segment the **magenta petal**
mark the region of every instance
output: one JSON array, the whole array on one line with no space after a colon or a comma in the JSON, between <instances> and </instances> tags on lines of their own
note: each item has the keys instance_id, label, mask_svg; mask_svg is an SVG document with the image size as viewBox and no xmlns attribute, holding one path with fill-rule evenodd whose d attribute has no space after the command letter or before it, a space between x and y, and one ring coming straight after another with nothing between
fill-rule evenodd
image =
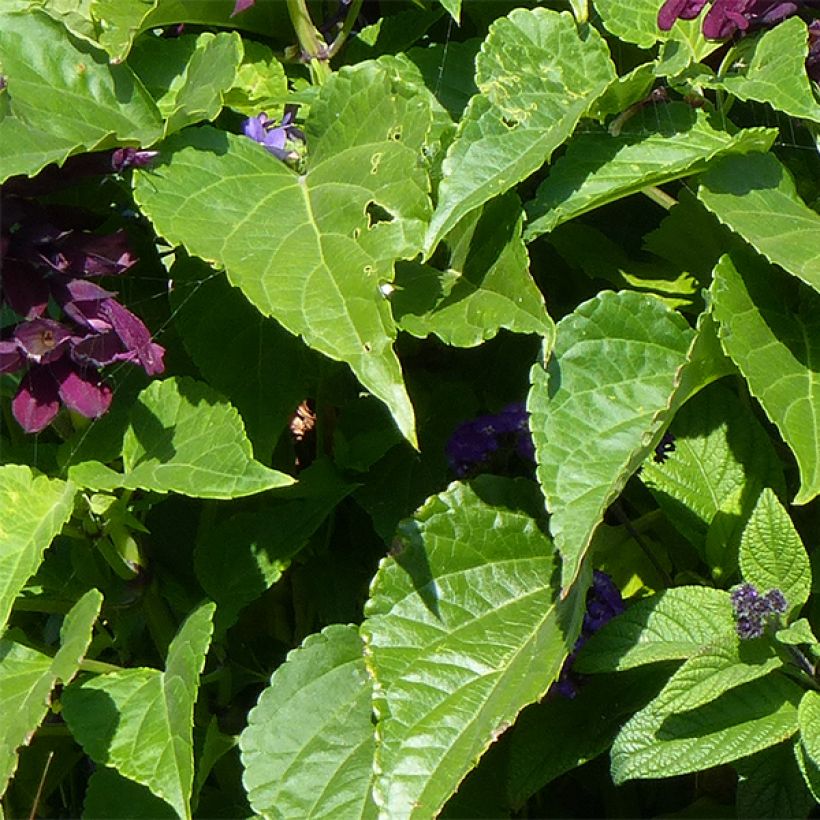
<instances>
[{"instance_id":1,"label":"magenta petal","mask_svg":"<svg viewBox=\"0 0 820 820\"><path fill-rule=\"evenodd\" d=\"M231 17L235 16L240 13L253 6L256 0L236 0L234 9L231 15Z\"/></svg>"},{"instance_id":2,"label":"magenta petal","mask_svg":"<svg viewBox=\"0 0 820 820\"><path fill-rule=\"evenodd\" d=\"M79 369L71 365L68 360L57 362L59 386L59 395L66 407L88 418L97 418L106 413L110 406L112 398L112 390L100 377L96 371L91 369Z\"/></svg>"},{"instance_id":3,"label":"magenta petal","mask_svg":"<svg viewBox=\"0 0 820 820\"><path fill-rule=\"evenodd\" d=\"M81 233L71 233L60 242L59 253L50 261L58 271L80 276L100 276L121 274L136 263L137 258L132 255L128 243L128 237L125 231L121 229L112 234L100 235ZM58 257L64 261L57 262Z\"/></svg>"},{"instance_id":4,"label":"magenta petal","mask_svg":"<svg viewBox=\"0 0 820 820\"><path fill-rule=\"evenodd\" d=\"M0 373L7 373L16 371L23 366L25 359L16 342L8 340L9 341L0 341Z\"/></svg>"},{"instance_id":5,"label":"magenta petal","mask_svg":"<svg viewBox=\"0 0 820 820\"><path fill-rule=\"evenodd\" d=\"M155 375L163 372L164 368L163 359L164 349L151 341L150 333L144 323L114 299L109 299L104 302L102 311L109 319L115 331L121 340L126 352L134 353L148 375Z\"/></svg>"},{"instance_id":6,"label":"magenta petal","mask_svg":"<svg viewBox=\"0 0 820 820\"><path fill-rule=\"evenodd\" d=\"M661 30L670 30L673 26L677 19L694 19L704 7L706 0L667 0L661 8L658 15L658 25Z\"/></svg>"},{"instance_id":7,"label":"magenta petal","mask_svg":"<svg viewBox=\"0 0 820 820\"><path fill-rule=\"evenodd\" d=\"M58 413L60 406L58 385L48 366L39 367L35 366L24 377L12 402L12 410L14 417L26 433L34 433L39 432L49 425Z\"/></svg>"}]
</instances>

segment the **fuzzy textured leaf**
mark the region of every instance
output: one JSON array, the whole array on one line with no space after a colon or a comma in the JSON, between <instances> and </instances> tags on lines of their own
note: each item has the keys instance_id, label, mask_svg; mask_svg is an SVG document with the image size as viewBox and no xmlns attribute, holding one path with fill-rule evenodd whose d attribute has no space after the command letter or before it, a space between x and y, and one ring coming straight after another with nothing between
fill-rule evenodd
<instances>
[{"instance_id":1,"label":"fuzzy textured leaf","mask_svg":"<svg viewBox=\"0 0 820 820\"><path fill-rule=\"evenodd\" d=\"M612 778L617 785L629 779L670 777L710 768L742 758L783 741L795 734L798 727L798 705L803 690L787 678L775 673L734 688L696 709L677 714L677 700L689 685L687 681L672 679L659 696L625 725L612 746Z\"/></svg>"},{"instance_id":2,"label":"fuzzy textured leaf","mask_svg":"<svg viewBox=\"0 0 820 820\"><path fill-rule=\"evenodd\" d=\"M37 475L28 467L20 465L0 465L0 635L4 629L15 598L42 561L43 553L71 516L76 488L72 483Z\"/></svg>"},{"instance_id":3,"label":"fuzzy textured leaf","mask_svg":"<svg viewBox=\"0 0 820 820\"><path fill-rule=\"evenodd\" d=\"M808 599L811 588L812 574L808 555L790 517L773 492L767 488L762 493L743 532L740 547L739 561L743 579L754 584L761 590L779 588L785 596L792 616L799 612Z\"/></svg>"},{"instance_id":4,"label":"fuzzy textured leaf","mask_svg":"<svg viewBox=\"0 0 820 820\"><path fill-rule=\"evenodd\" d=\"M440 240L467 213L529 176L549 159L554 150L568 138L583 115L616 76L605 41L592 26L579 31L571 15L541 8L516 10L495 21L476 59L476 83L480 92L471 99L443 165L438 204L425 239L425 250L428 255Z\"/></svg>"},{"instance_id":5,"label":"fuzzy textured leaf","mask_svg":"<svg viewBox=\"0 0 820 820\"><path fill-rule=\"evenodd\" d=\"M617 293L606 291L584 303L558 324L556 346L546 366L537 363L532 370L528 407L537 460L537 475L551 513L550 529L563 559L562 586L566 587L575 579L582 559L606 509L647 454L670 404L694 334L683 318L655 298L628 291Z\"/></svg>"},{"instance_id":6,"label":"fuzzy textured leaf","mask_svg":"<svg viewBox=\"0 0 820 820\"><path fill-rule=\"evenodd\" d=\"M354 69L342 69L324 85L305 126L310 150L306 174L299 175L251 140L206 128L189 131L165 142L164 162L138 178L135 196L162 235L205 259L225 267L229 277L260 310L328 356L347 362L364 385L390 408L401 432L415 442L413 413L392 344L397 332L379 285L392 280L394 261L416 255L429 214L428 183L418 156L430 122L429 103L380 66L368 62ZM372 202L388 214L386 219L367 211Z\"/></svg>"},{"instance_id":7,"label":"fuzzy textured leaf","mask_svg":"<svg viewBox=\"0 0 820 820\"><path fill-rule=\"evenodd\" d=\"M377 811L370 795L375 738L371 718L372 687L365 665L362 641L355 626L334 625L307 638L300 648L290 653L285 663L276 670L248 719L248 725L240 737L240 747L245 768L244 781L252 808L262 816L274 818L304 817L319 818L376 818Z\"/></svg>"},{"instance_id":8,"label":"fuzzy textured leaf","mask_svg":"<svg viewBox=\"0 0 820 820\"><path fill-rule=\"evenodd\" d=\"M660 661L685 659L701 649L704 645L735 635L735 620L729 594L713 588L692 586L672 588L634 603L627 611L606 625L585 644L574 665L575 670L584 673L618 671Z\"/></svg>"},{"instance_id":9,"label":"fuzzy textured leaf","mask_svg":"<svg viewBox=\"0 0 820 820\"><path fill-rule=\"evenodd\" d=\"M539 519L537 491L525 482L486 476L469 484L453 484L443 493L428 500L413 518L400 524L390 557L383 560L372 586L363 631L370 670L374 678L374 704L379 721L374 794L381 811L387 816L430 817L435 815L476 760L524 706L540 698L556 675L579 629L587 583L577 583L566 600L559 600L558 559Z\"/></svg>"},{"instance_id":10,"label":"fuzzy textured leaf","mask_svg":"<svg viewBox=\"0 0 820 820\"><path fill-rule=\"evenodd\" d=\"M792 289L782 273L750 256L727 256L723 256L716 268L713 287L715 316L719 323L722 344L748 382L750 389L795 455L800 471L801 485L793 503L804 504L820 493L820 426L817 419L817 409L820 405L820 375L816 362L820 361L820 296L814 290L795 284Z\"/></svg>"},{"instance_id":11,"label":"fuzzy textured leaf","mask_svg":"<svg viewBox=\"0 0 820 820\"><path fill-rule=\"evenodd\" d=\"M780 266L820 292L820 216L800 199L789 171L771 154L752 153L727 156L716 162L701 178L698 197L719 219L770 261Z\"/></svg>"},{"instance_id":12,"label":"fuzzy textured leaf","mask_svg":"<svg viewBox=\"0 0 820 820\"><path fill-rule=\"evenodd\" d=\"M129 669L98 676L67 687L63 695L64 716L73 735L97 764L115 768L121 775L145 786L156 796L167 802L181 818L191 818L189 802L193 780L193 750L192 735L193 711L201 673L211 638L214 604L202 604L188 617L169 646L165 672L143 668Z\"/></svg>"}]
</instances>

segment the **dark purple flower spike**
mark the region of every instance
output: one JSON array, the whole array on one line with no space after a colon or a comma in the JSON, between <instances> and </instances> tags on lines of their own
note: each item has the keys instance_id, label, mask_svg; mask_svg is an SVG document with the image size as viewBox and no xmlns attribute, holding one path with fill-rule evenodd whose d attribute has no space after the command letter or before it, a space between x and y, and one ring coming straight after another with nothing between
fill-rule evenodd
<instances>
[{"instance_id":1,"label":"dark purple flower spike","mask_svg":"<svg viewBox=\"0 0 820 820\"><path fill-rule=\"evenodd\" d=\"M776 588L770 590L762 595L753 584L745 583L732 590L731 595L731 601L735 612L737 633L740 638L746 640L762 636L769 624L775 623L779 620L779 616L785 613L788 607L786 599L782 592Z\"/></svg>"}]
</instances>

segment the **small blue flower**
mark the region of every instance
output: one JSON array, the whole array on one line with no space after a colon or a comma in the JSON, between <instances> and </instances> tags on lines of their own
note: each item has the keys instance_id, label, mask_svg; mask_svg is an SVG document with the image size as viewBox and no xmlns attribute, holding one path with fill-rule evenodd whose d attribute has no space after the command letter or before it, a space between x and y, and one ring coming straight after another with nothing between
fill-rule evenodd
<instances>
[{"instance_id":1,"label":"small blue flower","mask_svg":"<svg viewBox=\"0 0 820 820\"><path fill-rule=\"evenodd\" d=\"M268 151L281 160L293 160L298 159L299 155L297 151L288 146L288 142L304 142L304 134L294 123L296 110L296 106L287 106L281 123L277 125L263 112L256 116L248 119L244 122L243 129L244 134L251 139L263 145Z\"/></svg>"}]
</instances>

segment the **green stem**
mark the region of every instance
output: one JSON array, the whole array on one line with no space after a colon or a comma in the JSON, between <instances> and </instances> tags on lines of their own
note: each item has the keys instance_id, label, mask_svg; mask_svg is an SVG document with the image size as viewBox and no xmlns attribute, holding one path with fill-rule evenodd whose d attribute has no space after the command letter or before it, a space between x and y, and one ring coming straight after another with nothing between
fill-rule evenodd
<instances>
[{"instance_id":1,"label":"green stem","mask_svg":"<svg viewBox=\"0 0 820 820\"><path fill-rule=\"evenodd\" d=\"M675 199L656 186L649 186L640 191L651 200L665 209L669 210L679 203Z\"/></svg>"},{"instance_id":2,"label":"green stem","mask_svg":"<svg viewBox=\"0 0 820 820\"><path fill-rule=\"evenodd\" d=\"M286 0L287 9L301 49L303 62L307 62L313 84L320 85L330 76L331 71L328 62L328 53L326 44L314 25L306 6L305 0Z\"/></svg>"},{"instance_id":3,"label":"green stem","mask_svg":"<svg viewBox=\"0 0 820 820\"><path fill-rule=\"evenodd\" d=\"M329 59L336 55L344 44L351 31L354 24L359 15L363 0L352 0L345 17L343 27L327 50L328 57Z\"/></svg>"}]
</instances>

